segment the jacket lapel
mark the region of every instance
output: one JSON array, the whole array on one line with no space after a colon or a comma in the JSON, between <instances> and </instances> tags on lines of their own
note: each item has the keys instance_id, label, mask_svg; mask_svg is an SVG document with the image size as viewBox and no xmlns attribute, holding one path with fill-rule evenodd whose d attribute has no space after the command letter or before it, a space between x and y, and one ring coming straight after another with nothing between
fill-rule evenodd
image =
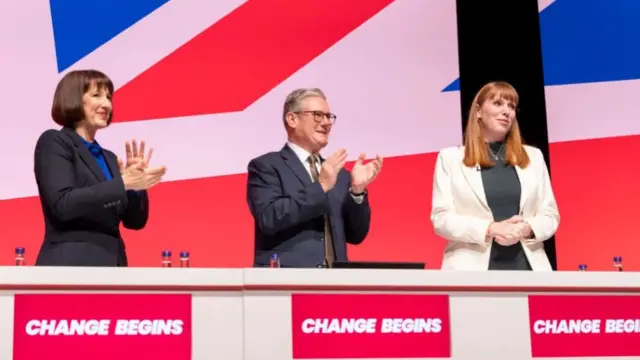
<instances>
[{"instance_id":1,"label":"jacket lapel","mask_svg":"<svg viewBox=\"0 0 640 360\"><path fill-rule=\"evenodd\" d=\"M120 176L120 171L119 167L117 163L117 158L113 156L110 152L106 151L103 150L103 155L113 178Z\"/></svg>"},{"instance_id":2,"label":"jacket lapel","mask_svg":"<svg viewBox=\"0 0 640 360\"><path fill-rule=\"evenodd\" d=\"M281 151L281 155L285 163L302 183L304 185L311 184L312 180L307 170L296 155L292 149L291 150L286 144Z\"/></svg>"},{"instance_id":3,"label":"jacket lapel","mask_svg":"<svg viewBox=\"0 0 640 360\"><path fill-rule=\"evenodd\" d=\"M460 165L461 163L462 172L465 178L469 184L477 198L483 205L486 209L490 209L487 201L482 180L480 168L478 167L469 167L465 165L461 160Z\"/></svg>"},{"instance_id":4,"label":"jacket lapel","mask_svg":"<svg viewBox=\"0 0 640 360\"><path fill-rule=\"evenodd\" d=\"M518 166L515 167L521 186L520 211L522 213L524 205L527 199L532 193L536 187L536 181L535 175L537 172L533 168L533 164L530 164L527 168L523 169Z\"/></svg>"},{"instance_id":5,"label":"jacket lapel","mask_svg":"<svg viewBox=\"0 0 640 360\"><path fill-rule=\"evenodd\" d=\"M74 144L81 159L85 164L93 173L99 181L106 181L106 178L98 165L96 160L87 148L84 143L83 139L72 129L66 127L61 130L71 138Z\"/></svg>"}]
</instances>

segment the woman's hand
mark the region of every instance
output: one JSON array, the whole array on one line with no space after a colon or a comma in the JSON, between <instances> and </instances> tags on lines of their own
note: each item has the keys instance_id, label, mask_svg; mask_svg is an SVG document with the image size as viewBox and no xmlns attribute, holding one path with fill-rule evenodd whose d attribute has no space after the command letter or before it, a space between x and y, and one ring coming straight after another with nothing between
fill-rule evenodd
<instances>
[{"instance_id":1,"label":"woman's hand","mask_svg":"<svg viewBox=\"0 0 640 360\"><path fill-rule=\"evenodd\" d=\"M123 182L126 190L146 190L154 186L159 183L166 172L167 168L163 166L155 168L143 168L143 163L138 163L125 168L124 169L122 175Z\"/></svg>"},{"instance_id":2,"label":"woman's hand","mask_svg":"<svg viewBox=\"0 0 640 360\"><path fill-rule=\"evenodd\" d=\"M524 231L528 224L524 222L522 216L513 216L512 218L499 222L493 222L489 228L488 236L499 244L505 246L510 246L515 244L524 239Z\"/></svg>"},{"instance_id":3,"label":"woman's hand","mask_svg":"<svg viewBox=\"0 0 640 360\"><path fill-rule=\"evenodd\" d=\"M144 139L140 144L139 148L135 139L130 142L126 142L125 144L126 162L123 164L122 160L118 159L118 164L121 174L124 174L124 170L131 167L141 163L141 168L144 169L148 168L153 151L151 147L145 156L145 147L146 145Z\"/></svg>"}]
</instances>

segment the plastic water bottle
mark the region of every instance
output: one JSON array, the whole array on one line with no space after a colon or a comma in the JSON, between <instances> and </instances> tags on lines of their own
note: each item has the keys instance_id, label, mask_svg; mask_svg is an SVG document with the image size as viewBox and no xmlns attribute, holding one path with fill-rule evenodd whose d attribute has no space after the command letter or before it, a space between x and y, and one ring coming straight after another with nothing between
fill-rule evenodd
<instances>
[{"instance_id":1,"label":"plastic water bottle","mask_svg":"<svg viewBox=\"0 0 640 360\"><path fill-rule=\"evenodd\" d=\"M280 261L279 254L272 254L270 260L270 267L273 268L280 268Z\"/></svg>"},{"instance_id":2,"label":"plastic water bottle","mask_svg":"<svg viewBox=\"0 0 640 360\"><path fill-rule=\"evenodd\" d=\"M580 264L578 267L578 271L587 271L587 265L585 264Z\"/></svg>"},{"instance_id":3,"label":"plastic water bottle","mask_svg":"<svg viewBox=\"0 0 640 360\"><path fill-rule=\"evenodd\" d=\"M25 260L25 248L23 247L16 247L15 250L15 265L18 266L24 266L26 265Z\"/></svg>"},{"instance_id":4,"label":"plastic water bottle","mask_svg":"<svg viewBox=\"0 0 640 360\"><path fill-rule=\"evenodd\" d=\"M613 259L613 265L614 269L620 272L622 272L623 271L622 258L621 256L614 256Z\"/></svg>"},{"instance_id":5,"label":"plastic water bottle","mask_svg":"<svg viewBox=\"0 0 640 360\"><path fill-rule=\"evenodd\" d=\"M189 268L190 266L190 255L188 251L182 251L180 254L180 267L183 268Z\"/></svg>"},{"instance_id":6,"label":"plastic water bottle","mask_svg":"<svg viewBox=\"0 0 640 360\"><path fill-rule=\"evenodd\" d=\"M172 252L169 250L163 250L161 256L162 254L161 266L164 268L168 268L172 267L172 258L171 260Z\"/></svg>"}]
</instances>

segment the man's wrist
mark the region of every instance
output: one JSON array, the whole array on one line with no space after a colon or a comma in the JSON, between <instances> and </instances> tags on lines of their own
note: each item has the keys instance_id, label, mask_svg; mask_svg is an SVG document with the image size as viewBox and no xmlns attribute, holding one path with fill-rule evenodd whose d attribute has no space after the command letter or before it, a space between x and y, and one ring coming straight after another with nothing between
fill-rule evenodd
<instances>
[{"instance_id":1,"label":"man's wrist","mask_svg":"<svg viewBox=\"0 0 640 360\"><path fill-rule=\"evenodd\" d=\"M358 189L360 188L351 187L349 191L351 195L356 196L364 196L366 193L366 188Z\"/></svg>"}]
</instances>

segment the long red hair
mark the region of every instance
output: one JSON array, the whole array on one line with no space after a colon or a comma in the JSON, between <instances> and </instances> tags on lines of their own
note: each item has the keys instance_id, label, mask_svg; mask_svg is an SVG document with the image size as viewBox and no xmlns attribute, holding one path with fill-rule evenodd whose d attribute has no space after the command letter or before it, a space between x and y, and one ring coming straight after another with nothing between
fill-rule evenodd
<instances>
[{"instance_id":1,"label":"long red hair","mask_svg":"<svg viewBox=\"0 0 640 360\"><path fill-rule=\"evenodd\" d=\"M473 101L469 112L468 121L466 126L464 144L465 148L464 165L471 167L476 166L487 167L491 167L496 164L488 157L487 145L484 136L481 121L478 117L478 107L482 106L486 100L491 100L500 99L511 102L517 106L519 99L518 94L513 86L506 82L490 82L481 88L476 95ZM510 165L525 168L529 165L530 161L529 157L525 150L518 124L517 118L515 118L509 131L506 136L505 146L506 148L506 162Z\"/></svg>"}]
</instances>

